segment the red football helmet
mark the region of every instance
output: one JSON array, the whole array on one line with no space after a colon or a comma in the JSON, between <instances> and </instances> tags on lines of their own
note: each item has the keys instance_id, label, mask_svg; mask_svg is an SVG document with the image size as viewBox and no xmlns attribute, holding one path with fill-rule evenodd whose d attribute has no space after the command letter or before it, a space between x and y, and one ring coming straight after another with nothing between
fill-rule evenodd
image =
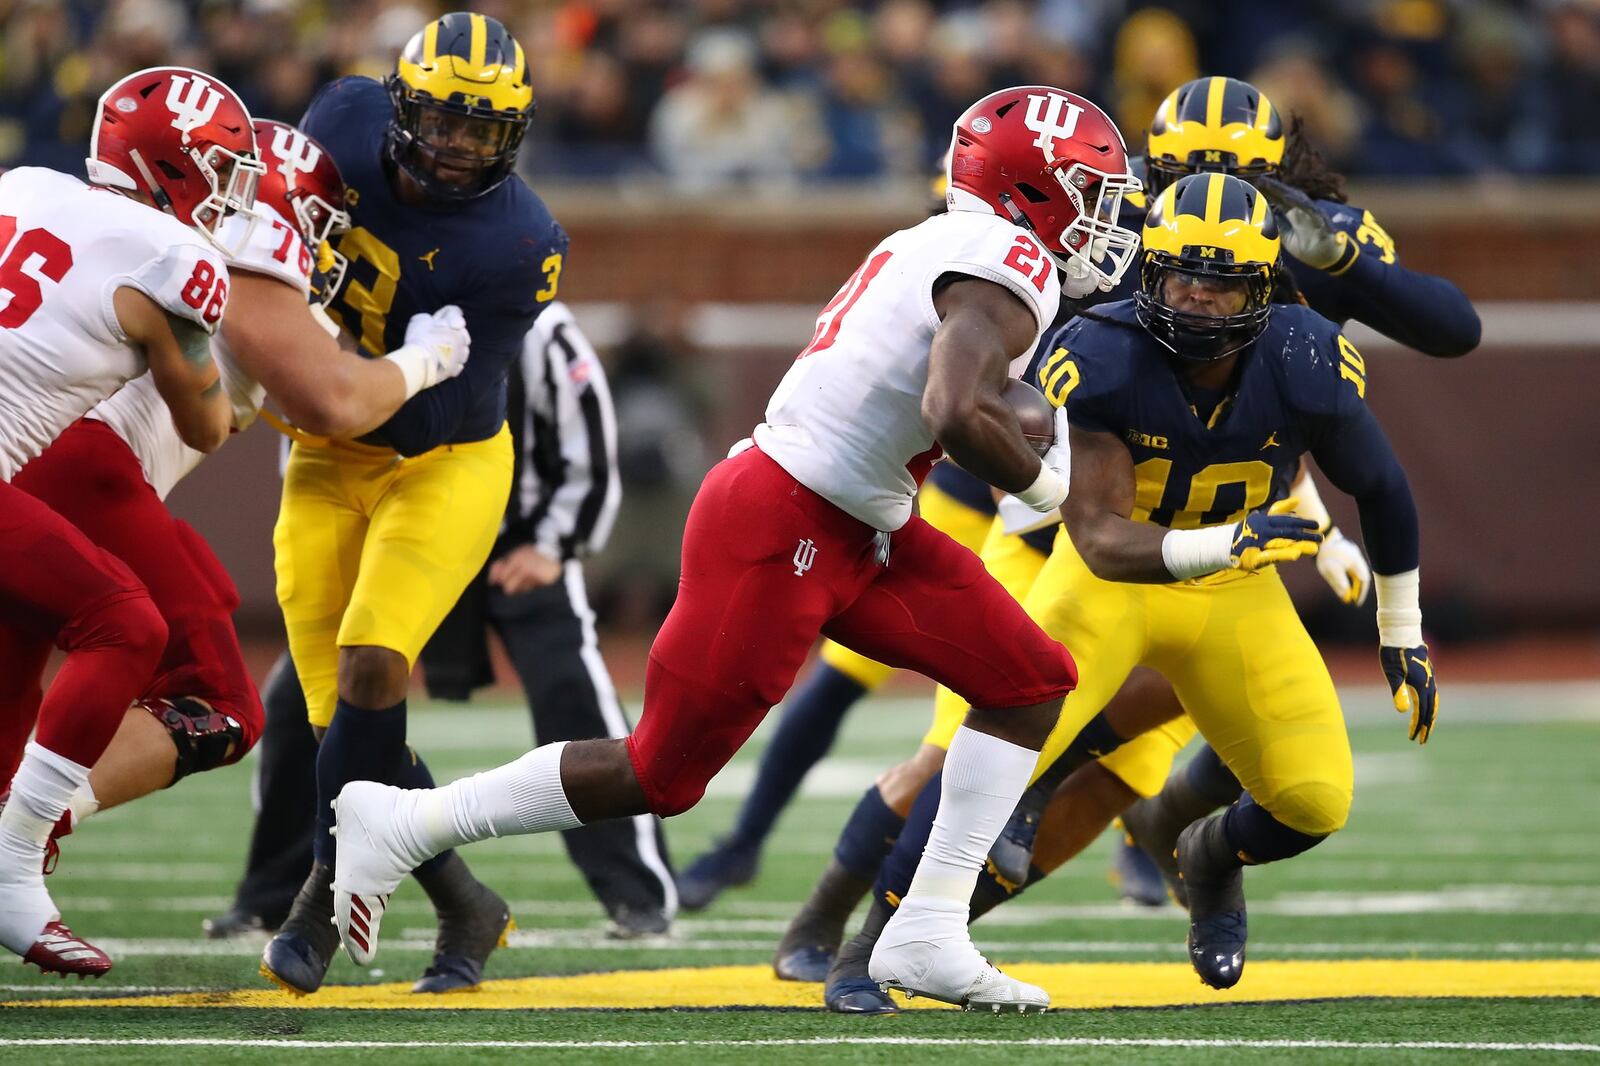
<instances>
[{"instance_id":1,"label":"red football helmet","mask_svg":"<svg viewBox=\"0 0 1600 1066\"><path fill-rule=\"evenodd\" d=\"M345 206L345 185L333 158L319 143L292 125L273 120L258 119L252 124L266 173L257 191L257 203L270 205L286 220L293 221L325 277L320 288L330 293L337 290L347 264L344 257L332 249L329 239L350 229L352 220Z\"/></svg>"},{"instance_id":2,"label":"red football helmet","mask_svg":"<svg viewBox=\"0 0 1600 1066\"><path fill-rule=\"evenodd\" d=\"M990 211L1034 232L1060 262L1068 294L1081 297L1096 288L1107 291L1114 287L1137 256L1139 233L1118 224L1123 197L1142 188L1129 169L1125 144L1114 122L1092 102L1076 94L1046 86L1021 86L998 91L979 100L956 120L948 167L947 203L951 210Z\"/></svg>"},{"instance_id":3,"label":"red football helmet","mask_svg":"<svg viewBox=\"0 0 1600 1066\"><path fill-rule=\"evenodd\" d=\"M232 89L210 75L183 67L158 67L139 71L118 81L102 95L86 166L89 182L149 195L159 207L210 239L228 213L251 208L258 180L264 174L247 110Z\"/></svg>"}]
</instances>

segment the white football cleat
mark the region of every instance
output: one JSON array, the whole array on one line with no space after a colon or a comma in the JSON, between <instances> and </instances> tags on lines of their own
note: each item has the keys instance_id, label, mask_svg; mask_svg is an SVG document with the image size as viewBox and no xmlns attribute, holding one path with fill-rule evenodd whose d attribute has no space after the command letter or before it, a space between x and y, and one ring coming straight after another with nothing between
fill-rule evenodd
<instances>
[{"instance_id":1,"label":"white football cleat","mask_svg":"<svg viewBox=\"0 0 1600 1066\"><path fill-rule=\"evenodd\" d=\"M379 926L389 897L403 878L425 857L412 861L406 854L397 831L397 809L404 792L396 787L365 781L347 783L333 803L337 848L334 881L334 923L349 957L359 966L368 966L377 953Z\"/></svg>"},{"instance_id":2,"label":"white football cleat","mask_svg":"<svg viewBox=\"0 0 1600 1066\"><path fill-rule=\"evenodd\" d=\"M867 973L883 987L972 1009L1023 1013L1044 1011L1050 1004L1049 996L1042 988L1010 978L989 963L973 946L967 926L969 907L940 900L905 900L885 927L872 952Z\"/></svg>"}]
</instances>

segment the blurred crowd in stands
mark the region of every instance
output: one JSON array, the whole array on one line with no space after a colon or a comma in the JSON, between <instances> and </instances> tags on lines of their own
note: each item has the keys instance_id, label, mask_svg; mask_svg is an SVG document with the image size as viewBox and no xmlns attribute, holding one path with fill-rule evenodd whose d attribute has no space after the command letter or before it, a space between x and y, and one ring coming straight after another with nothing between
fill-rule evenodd
<instances>
[{"instance_id":1,"label":"blurred crowd in stands","mask_svg":"<svg viewBox=\"0 0 1600 1066\"><path fill-rule=\"evenodd\" d=\"M993 88L1035 81L1072 89L1105 103L1138 152L1147 121L1164 93L1199 74L1225 73L1256 81L1281 109L1303 115L1308 133L1337 167L1349 173L1391 177L1600 173L1600 0L1053 0L484 0L461 2L509 25L529 51L540 109L524 163L531 176L582 179L664 179L680 192L713 192L741 182L778 190L799 182L880 180L923 173L944 149L951 121L965 105ZM106 85L133 68L172 61L213 71L238 89L256 115L294 121L319 84L342 73L386 74L402 44L428 19L454 5L415 0L0 0L0 166L37 163L79 169L94 101Z\"/></svg>"}]
</instances>

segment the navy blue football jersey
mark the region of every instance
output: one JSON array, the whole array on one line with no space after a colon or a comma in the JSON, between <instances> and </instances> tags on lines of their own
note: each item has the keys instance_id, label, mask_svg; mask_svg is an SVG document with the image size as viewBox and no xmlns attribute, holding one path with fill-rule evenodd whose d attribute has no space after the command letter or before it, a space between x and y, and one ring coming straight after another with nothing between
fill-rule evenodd
<instances>
[{"instance_id":1,"label":"navy blue football jersey","mask_svg":"<svg viewBox=\"0 0 1600 1066\"><path fill-rule=\"evenodd\" d=\"M1093 318L1079 317L1055 335L1051 353L1040 368L1036 383L1055 406L1066 405L1070 422L1077 429L1109 433L1121 440L1133 459L1136 479L1134 519L1181 530L1226 523L1287 496L1303 453L1319 454L1350 425L1366 422L1364 360L1335 324L1298 304L1275 307L1265 331L1240 357L1235 389L1208 411L1185 390L1172 356L1137 323L1132 300L1098 307Z\"/></svg>"},{"instance_id":2,"label":"navy blue football jersey","mask_svg":"<svg viewBox=\"0 0 1600 1066\"><path fill-rule=\"evenodd\" d=\"M555 298L569 239L538 196L514 175L483 196L458 204L412 206L401 203L392 189L392 173L384 158L385 137L393 106L382 84L365 77L346 77L330 83L315 96L300 126L330 151L345 181L352 226L334 245L350 262L344 280L326 307L369 357L378 357L402 345L410 317L453 303L463 309L471 339L471 357L460 376L413 396L390 420L362 440L414 455L443 444L484 440L497 433L506 416L506 377L536 316Z\"/></svg>"}]
</instances>

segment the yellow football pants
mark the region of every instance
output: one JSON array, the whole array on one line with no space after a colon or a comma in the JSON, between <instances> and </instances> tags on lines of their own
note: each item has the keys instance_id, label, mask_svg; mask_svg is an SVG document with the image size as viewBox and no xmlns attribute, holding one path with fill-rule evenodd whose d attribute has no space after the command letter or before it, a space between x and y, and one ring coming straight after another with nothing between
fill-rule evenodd
<instances>
[{"instance_id":1,"label":"yellow football pants","mask_svg":"<svg viewBox=\"0 0 1600 1066\"><path fill-rule=\"evenodd\" d=\"M394 650L413 666L425 643L487 560L496 538L510 489L513 460L509 431L503 425L496 436L479 442L444 446L408 459L391 450L344 442L319 445L297 440L291 449L274 537L277 595L285 618L290 650L305 693L310 723L326 727L336 705L339 649L348 646L376 646Z\"/></svg>"},{"instance_id":2,"label":"yellow football pants","mask_svg":"<svg viewBox=\"0 0 1600 1066\"><path fill-rule=\"evenodd\" d=\"M924 483L919 495L919 510L922 517L933 526L975 553L979 553L989 531L992 516L973 508L949 495L931 483ZM894 669L857 653L831 640L825 640L819 656L825 664L843 673L870 692L880 686L894 673Z\"/></svg>"},{"instance_id":3,"label":"yellow football pants","mask_svg":"<svg viewBox=\"0 0 1600 1066\"><path fill-rule=\"evenodd\" d=\"M1309 835L1327 835L1344 825L1353 793L1352 761L1344 722L1330 676L1275 571L1265 571L1215 583L1158 585L1106 582L1091 574L1063 529L1025 602L1030 615L1074 653L1080 679L1041 755L1040 770L1059 756L1085 723L1103 708L1136 665L1148 666L1168 677L1198 730L1261 805L1288 827Z\"/></svg>"},{"instance_id":4,"label":"yellow football pants","mask_svg":"<svg viewBox=\"0 0 1600 1066\"><path fill-rule=\"evenodd\" d=\"M1184 715L1130 740L1099 762L1141 796L1154 796L1164 784L1176 756L1195 734L1195 725ZM995 519L980 553L986 568L1012 596L1024 603L1048 557L1028 545L1021 537L1005 535L1000 519ZM921 743L946 749L970 708L962 698L941 685L936 694L933 720Z\"/></svg>"}]
</instances>

